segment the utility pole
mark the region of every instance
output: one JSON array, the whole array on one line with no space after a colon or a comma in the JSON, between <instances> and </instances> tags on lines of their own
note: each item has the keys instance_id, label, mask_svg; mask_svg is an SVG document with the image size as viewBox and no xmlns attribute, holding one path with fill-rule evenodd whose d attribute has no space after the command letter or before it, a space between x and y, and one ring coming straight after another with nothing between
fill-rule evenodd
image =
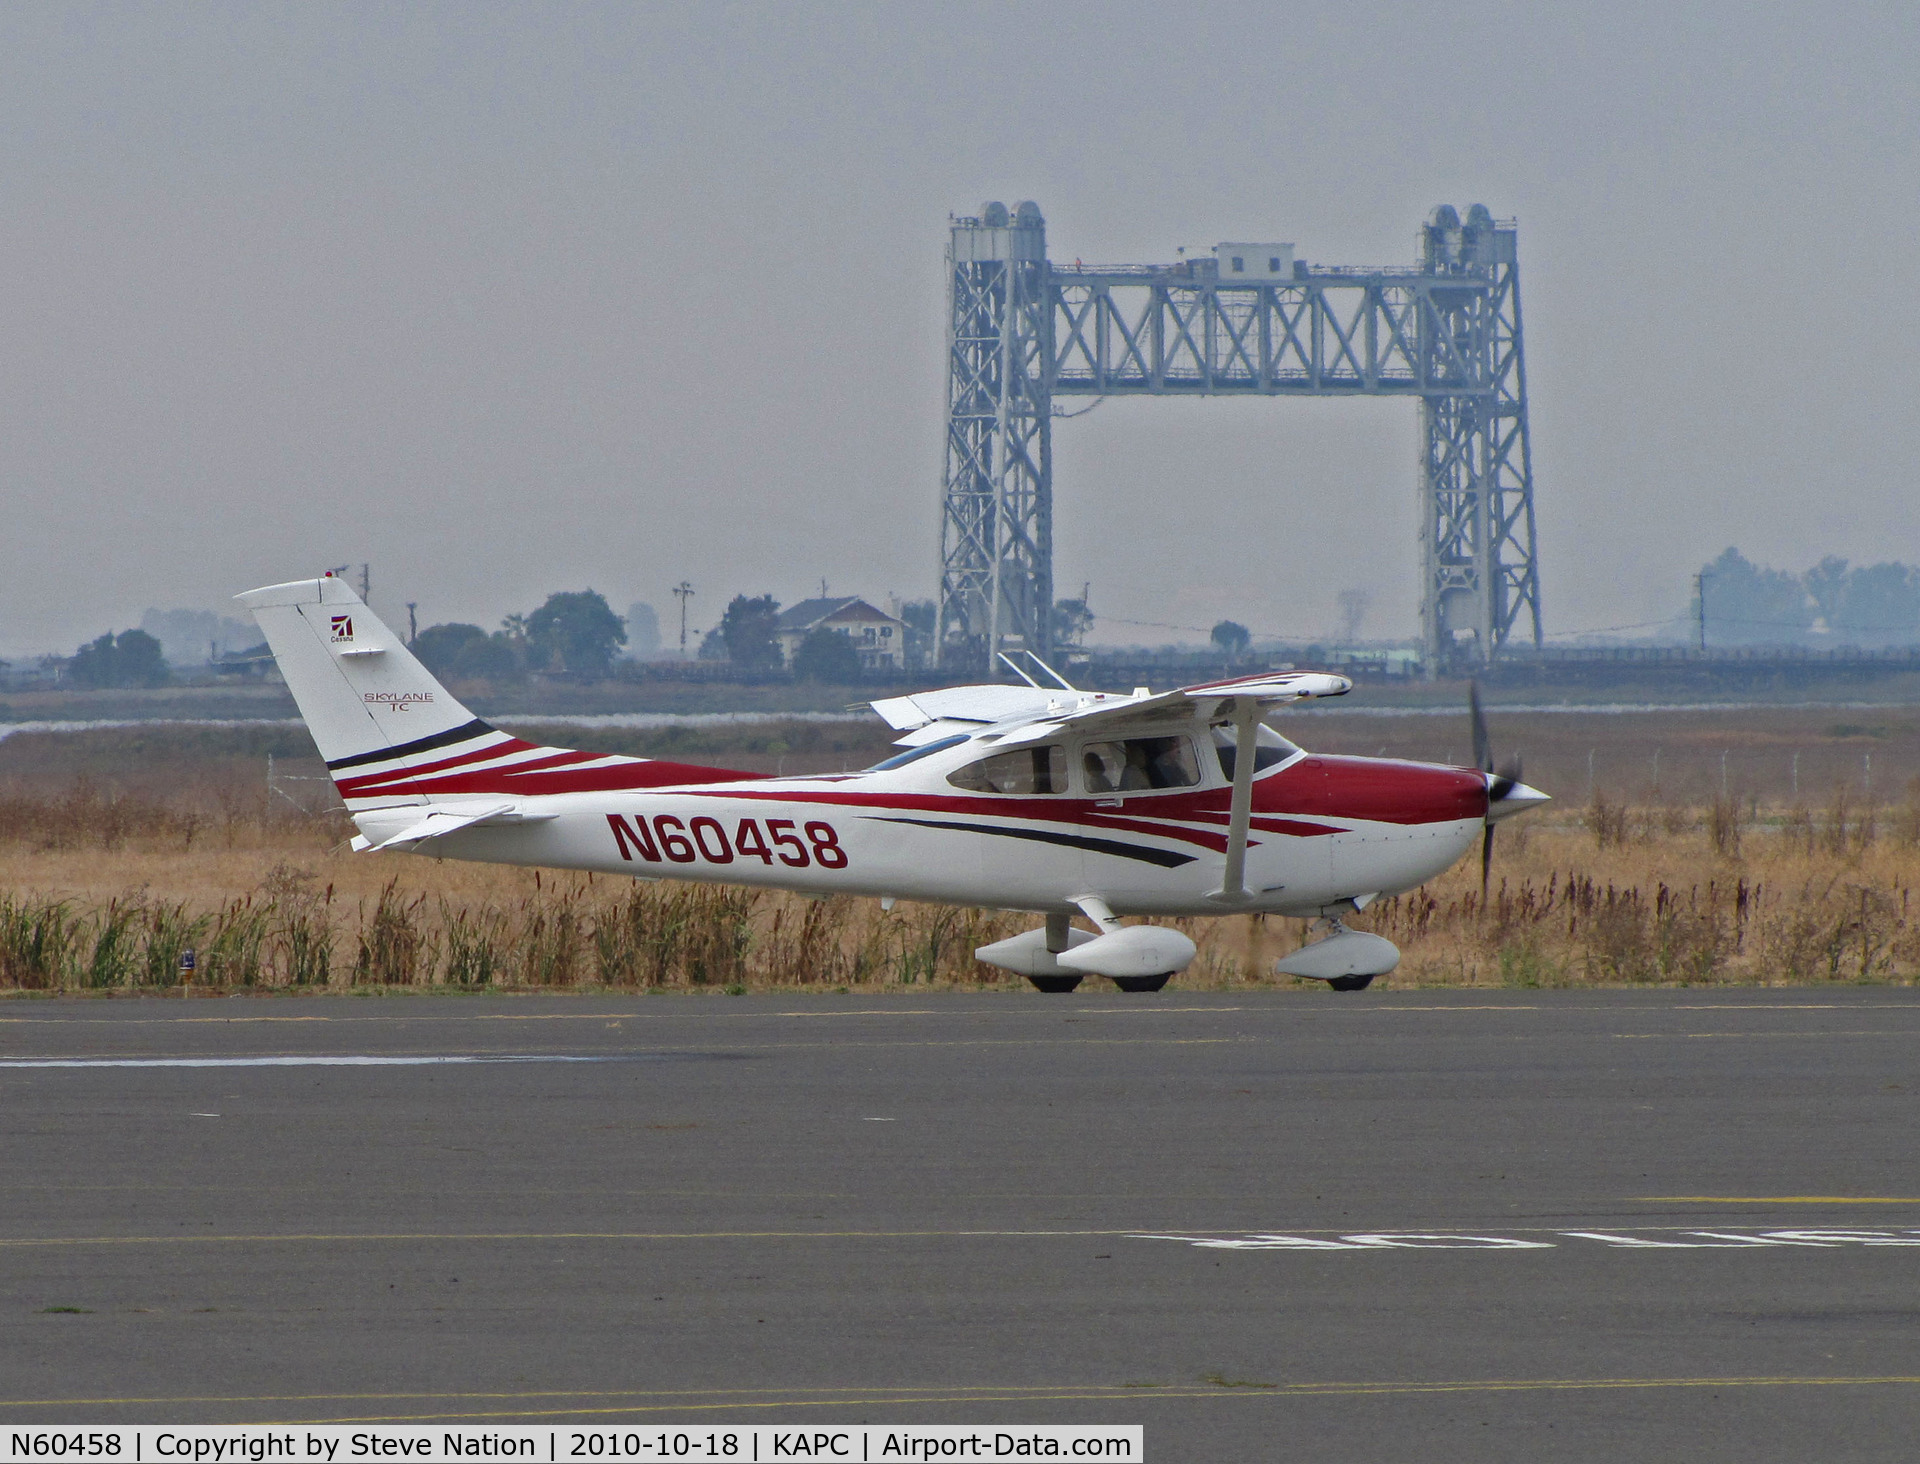
<instances>
[{"instance_id":1,"label":"utility pole","mask_svg":"<svg viewBox=\"0 0 1920 1464\"><path fill-rule=\"evenodd\" d=\"M417 638L417 602L407 602L406 606L409 617L409 627L408 646L412 646Z\"/></svg>"},{"instance_id":2,"label":"utility pole","mask_svg":"<svg viewBox=\"0 0 1920 1464\"><path fill-rule=\"evenodd\" d=\"M1704 584L1709 575L1705 570L1696 574L1697 649L1703 657L1706 650L1706 610L1704 596Z\"/></svg>"},{"instance_id":3,"label":"utility pole","mask_svg":"<svg viewBox=\"0 0 1920 1464\"><path fill-rule=\"evenodd\" d=\"M686 660L688 628L687 624L688 602L696 592L689 582L684 580L670 591L680 601L680 620L679 647L681 659Z\"/></svg>"},{"instance_id":4,"label":"utility pole","mask_svg":"<svg viewBox=\"0 0 1920 1464\"><path fill-rule=\"evenodd\" d=\"M363 602L370 603L370 564L364 562L361 566L360 583L360 596Z\"/></svg>"}]
</instances>

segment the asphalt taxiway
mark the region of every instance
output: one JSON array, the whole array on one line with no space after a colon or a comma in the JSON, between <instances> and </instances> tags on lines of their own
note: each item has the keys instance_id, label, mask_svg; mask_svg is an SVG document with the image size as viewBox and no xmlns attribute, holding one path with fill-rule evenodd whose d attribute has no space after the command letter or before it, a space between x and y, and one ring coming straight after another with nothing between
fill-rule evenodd
<instances>
[{"instance_id":1,"label":"asphalt taxiway","mask_svg":"<svg viewBox=\"0 0 1920 1464\"><path fill-rule=\"evenodd\" d=\"M1080 995L435 997L5 1002L0 1016L0 1421L414 1420L1140 1422L1153 1460L1912 1459L1920 1421L1920 991L1844 987L1819 991Z\"/></svg>"}]
</instances>

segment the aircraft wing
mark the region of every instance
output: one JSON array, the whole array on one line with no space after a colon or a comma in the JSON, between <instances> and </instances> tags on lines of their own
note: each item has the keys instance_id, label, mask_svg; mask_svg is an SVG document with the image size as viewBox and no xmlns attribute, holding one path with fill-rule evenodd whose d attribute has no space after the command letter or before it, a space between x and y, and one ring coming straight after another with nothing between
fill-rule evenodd
<instances>
[{"instance_id":1,"label":"aircraft wing","mask_svg":"<svg viewBox=\"0 0 1920 1464\"><path fill-rule=\"evenodd\" d=\"M918 745L955 731L967 731L986 725L1017 724L1002 740L1017 741L1043 736L1066 725L1149 726L1188 719L1196 714L1226 715L1237 705L1251 699L1261 709L1307 698L1345 695L1352 687L1350 679L1325 672L1270 673L1199 684L1156 695L1098 693L993 684L952 687L870 702L871 707L893 728L907 732L895 745Z\"/></svg>"},{"instance_id":2,"label":"aircraft wing","mask_svg":"<svg viewBox=\"0 0 1920 1464\"><path fill-rule=\"evenodd\" d=\"M893 729L911 732L941 722L985 725L1018 718L1023 715L1043 715L1058 706L1062 694L1024 686L987 684L950 687L874 701L869 704Z\"/></svg>"},{"instance_id":3,"label":"aircraft wing","mask_svg":"<svg viewBox=\"0 0 1920 1464\"><path fill-rule=\"evenodd\" d=\"M1350 679L1326 673L1290 672L1270 673L1195 685L1151 696L1089 700L1070 708L1054 707L1052 715L1044 716L1002 739L1007 742L1030 740L1063 728L1121 732L1186 721L1198 715L1211 719L1229 716L1239 706L1250 702L1260 710L1298 700L1345 695L1352 687Z\"/></svg>"}]
</instances>

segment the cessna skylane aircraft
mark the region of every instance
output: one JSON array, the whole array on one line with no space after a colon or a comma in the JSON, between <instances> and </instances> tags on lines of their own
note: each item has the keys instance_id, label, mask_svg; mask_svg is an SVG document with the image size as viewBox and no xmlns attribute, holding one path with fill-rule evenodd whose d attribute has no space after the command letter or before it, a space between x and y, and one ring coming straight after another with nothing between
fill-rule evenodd
<instances>
[{"instance_id":1,"label":"cessna skylane aircraft","mask_svg":"<svg viewBox=\"0 0 1920 1464\"><path fill-rule=\"evenodd\" d=\"M253 590L236 598L254 613L359 832L354 849L665 878L1033 911L1045 925L977 950L979 960L1024 976L1043 992L1070 992L1087 974L1109 978L1123 991L1156 991L1194 959L1195 944L1178 930L1118 918L1267 912L1323 921L1326 935L1279 962L1276 970L1353 991L1395 968L1400 953L1387 939L1342 925L1342 917L1441 874L1481 838L1484 879L1495 821L1547 801L1512 770L1495 774L1475 698L1476 769L1306 753L1261 723L1267 710L1296 700L1347 694L1348 679L1321 673L1273 673L1132 695L1080 692L1040 665L1057 684L957 686L872 702L905 750L861 772L781 777L534 745L488 725L455 700L339 577L328 576Z\"/></svg>"}]
</instances>

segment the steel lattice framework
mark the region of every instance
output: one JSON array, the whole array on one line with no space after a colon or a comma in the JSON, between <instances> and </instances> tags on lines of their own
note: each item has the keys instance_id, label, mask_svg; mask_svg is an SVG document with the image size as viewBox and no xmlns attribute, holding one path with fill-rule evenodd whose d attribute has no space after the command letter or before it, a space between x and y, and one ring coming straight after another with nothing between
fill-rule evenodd
<instances>
[{"instance_id":1,"label":"steel lattice framework","mask_svg":"<svg viewBox=\"0 0 1920 1464\"><path fill-rule=\"evenodd\" d=\"M1464 220L1443 206L1422 229L1421 262L1401 269L1309 268L1277 254L1258 281L1222 277L1219 260L1198 259L1167 266L1063 267L1048 262L1041 211L1029 203L954 221L948 255L950 290L949 385L939 645L943 664L982 667L1001 649L1051 650L1051 398L1061 395L1411 396L1423 402L1421 623L1429 672L1490 660L1522 629L1537 646L1541 633L1515 228L1476 204Z\"/></svg>"},{"instance_id":2,"label":"steel lattice framework","mask_svg":"<svg viewBox=\"0 0 1920 1464\"><path fill-rule=\"evenodd\" d=\"M985 666L1002 650L1027 649L1043 654L1051 647L1052 567L1051 502L1051 302L1043 223L1036 206L1022 203L1011 217L1001 205L989 205L981 220L955 224L949 249L949 372L940 613L937 630L941 661Z\"/></svg>"}]
</instances>

